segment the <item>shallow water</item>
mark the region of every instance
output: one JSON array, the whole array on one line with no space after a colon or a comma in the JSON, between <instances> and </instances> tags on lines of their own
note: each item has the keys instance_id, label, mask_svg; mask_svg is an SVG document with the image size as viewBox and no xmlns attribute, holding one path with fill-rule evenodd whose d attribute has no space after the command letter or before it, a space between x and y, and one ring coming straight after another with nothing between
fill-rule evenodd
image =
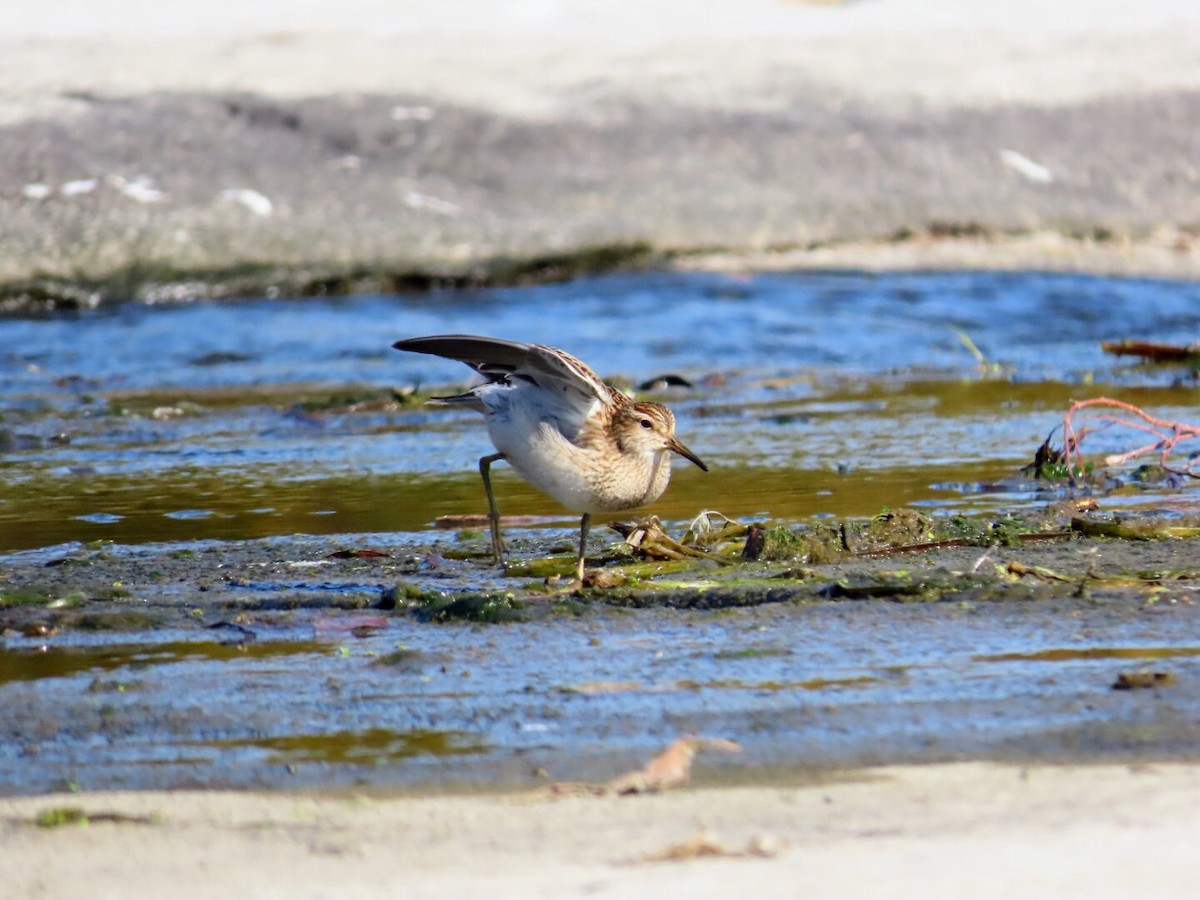
<instances>
[{"instance_id":1,"label":"shallow water","mask_svg":"<svg viewBox=\"0 0 1200 900\"><path fill-rule=\"evenodd\" d=\"M227 643L214 636L110 635L61 636L49 650L44 640L11 638L0 656L0 698L15 715L0 715L0 793L136 788L535 785L548 778L600 781L633 768L682 733L735 737L744 747L738 756L701 757L703 778L736 780L873 763L962 759L1123 759L1193 755L1200 696L1184 688L1131 693L1111 690L1118 670L1151 663L1167 667L1182 684L1200 678L1200 647L1179 642L1196 627L1195 607L1166 608L1151 616L1126 608L1072 610L1061 604L782 604L732 612L596 612L499 627L431 626L411 619L358 611L326 616L259 615ZM1118 631L1126 646L1099 645L1100 633Z\"/></svg>"},{"instance_id":2,"label":"shallow water","mask_svg":"<svg viewBox=\"0 0 1200 900\"><path fill-rule=\"evenodd\" d=\"M506 626L435 625L398 612L358 611L403 578L435 591L520 590L530 579L452 555L456 533L433 530L436 518L485 510L475 460L491 450L477 415L405 401L408 388L461 385L470 373L459 364L390 350L398 337L460 330L551 343L580 355L604 376L633 384L674 373L694 386L650 393L676 410L680 435L713 469L706 474L682 462L654 512L676 524L711 508L735 517L794 522L870 515L910 505L933 515L1037 510L1062 492L1019 474L1073 399L1115 395L1169 418L1195 421L1200 389L1190 368L1136 366L1100 351L1101 340L1192 341L1200 330L1200 284L1025 274L626 275L536 287L400 297L123 307L35 319L0 318L0 793L148 787L301 787L537 783L545 777L597 780L618 774L685 732L738 739L742 755L702 763L736 778L878 762L966 758L1155 758L1195 755L1199 695L1182 687L1113 692L1118 671L1160 665L1182 686L1200 677L1196 593L1187 574L1159 604L1152 589L1106 599L899 604L888 599L791 603L725 612L591 609L579 616L542 598L539 618ZM505 472L496 479L502 512L530 518L509 532L518 555L569 551L578 519ZM1196 512L1194 487L1156 479L1121 486L1101 499L1106 509ZM1193 541L1108 563L1119 570L1196 571ZM1127 448L1142 438L1112 429L1087 438L1092 455ZM331 550L378 548L386 557L332 562ZM1075 548L1045 563L1078 567ZM972 356L959 334L967 333L987 359ZM977 548L958 567L984 564ZM895 568L933 565L907 556Z\"/></svg>"},{"instance_id":3,"label":"shallow water","mask_svg":"<svg viewBox=\"0 0 1200 900\"><path fill-rule=\"evenodd\" d=\"M917 505L935 513L1011 509L1047 499L1043 489L1017 475L1073 399L1114 394L1170 418L1193 419L1200 389L1191 370L1141 367L1101 352L1100 341L1127 338L1186 343L1200 331L1200 284L1040 274L962 273L869 275L806 273L777 275L637 274L552 285L423 295L120 307L34 319L0 319L1 551L104 538L124 542L258 537L290 533L422 533L438 516L477 513L485 508L474 462L491 449L475 413L393 403L389 389L462 384L471 374L457 363L390 350L399 337L442 332L479 332L558 345L579 355L605 376L636 384L668 373L696 385L649 394L672 404L684 440L712 466L707 476L683 462L654 511L667 520L687 519L706 507L734 516L788 520L871 515L886 507ZM556 528L574 518L501 468L497 487L505 514L542 516ZM1088 438L1094 454L1128 448L1136 437L1115 430ZM1161 504L1177 492L1158 484L1120 499L1122 505ZM982 366L959 338L965 332L987 358Z\"/></svg>"}]
</instances>

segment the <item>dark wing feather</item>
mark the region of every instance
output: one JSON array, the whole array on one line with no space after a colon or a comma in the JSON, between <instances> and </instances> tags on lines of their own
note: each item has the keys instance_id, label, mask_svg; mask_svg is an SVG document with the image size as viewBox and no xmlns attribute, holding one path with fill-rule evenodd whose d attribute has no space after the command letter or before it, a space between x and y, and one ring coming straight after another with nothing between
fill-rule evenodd
<instances>
[{"instance_id":1,"label":"dark wing feather","mask_svg":"<svg viewBox=\"0 0 1200 900\"><path fill-rule=\"evenodd\" d=\"M488 337L458 334L421 337L398 341L392 345L395 349L430 354L463 362L491 381L503 381L513 374L529 379L557 394L561 391L573 391L587 398L608 401L611 391L587 366L573 356L554 348Z\"/></svg>"},{"instance_id":2,"label":"dark wing feather","mask_svg":"<svg viewBox=\"0 0 1200 900\"><path fill-rule=\"evenodd\" d=\"M392 345L395 349L434 355L463 362L490 380L499 381L525 363L531 346L521 343L492 338L468 335L440 335L399 340Z\"/></svg>"}]
</instances>

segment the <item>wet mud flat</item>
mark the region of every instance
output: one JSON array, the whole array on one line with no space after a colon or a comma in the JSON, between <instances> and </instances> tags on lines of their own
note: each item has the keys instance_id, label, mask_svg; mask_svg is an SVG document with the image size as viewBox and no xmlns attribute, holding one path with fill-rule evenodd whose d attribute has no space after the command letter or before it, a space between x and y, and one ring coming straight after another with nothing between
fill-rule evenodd
<instances>
[{"instance_id":1,"label":"wet mud flat","mask_svg":"<svg viewBox=\"0 0 1200 900\"><path fill-rule=\"evenodd\" d=\"M1031 762L1195 760L1200 733L1199 540L1127 542L1080 537L1044 545L969 547L807 566L761 561L719 570L699 560L621 588L562 591L518 570L503 575L485 559L482 539L390 542L388 534L181 544L56 548L7 555L0 562L4 650L0 650L0 791L10 795L72 789L388 787L439 790L605 780L637 766L678 736L694 734L737 740L742 753L699 758L695 777L705 784L811 778L844 767L973 759ZM521 555L552 548L543 537L516 541Z\"/></svg>"},{"instance_id":2,"label":"wet mud flat","mask_svg":"<svg viewBox=\"0 0 1200 900\"><path fill-rule=\"evenodd\" d=\"M1182 344L1196 329L1197 288L1192 282L992 273L691 275L667 272L508 290L452 291L420 296L121 307L2 321L9 344L0 359L0 540L0 792L18 794L77 788L472 788L605 780L634 768L682 734L738 741L743 752L699 757L698 781L760 781L875 763L972 759L1071 761L1193 759L1196 743L1196 582L1200 567L1193 484L1145 459L1105 472L1104 458L1147 439L1113 427L1089 433L1079 485L1027 471L1073 399L1120 396L1175 422L1192 420L1198 392L1194 365L1132 365L1100 348L1123 337ZM390 340L407 335L476 330L484 320L492 333L564 346L628 389L670 404L686 442L714 466L711 474L680 469L654 512L674 539L706 508L761 527L778 545L744 561L745 533L711 558L662 559L664 542L632 553L598 523L588 555L600 578L582 592L564 591L577 522L506 471L495 482L514 564L504 573L489 561L476 461L488 445L476 416L431 411L420 399L463 373L437 360L396 358ZM829 540L779 544L780 530ZM893 533L882 547L867 539L880 524ZM691 385L657 388L671 374Z\"/></svg>"}]
</instances>

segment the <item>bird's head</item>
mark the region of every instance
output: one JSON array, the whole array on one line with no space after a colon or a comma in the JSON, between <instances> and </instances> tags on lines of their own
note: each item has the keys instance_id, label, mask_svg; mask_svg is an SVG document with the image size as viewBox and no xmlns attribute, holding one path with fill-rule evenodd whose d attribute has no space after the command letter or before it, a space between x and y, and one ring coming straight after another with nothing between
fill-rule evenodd
<instances>
[{"instance_id":1,"label":"bird's head","mask_svg":"<svg viewBox=\"0 0 1200 900\"><path fill-rule=\"evenodd\" d=\"M618 441L627 451L653 453L664 450L678 454L687 459L704 471L708 472L708 466L675 436L675 419L669 409L661 404L649 402L637 402L624 408L617 419Z\"/></svg>"}]
</instances>

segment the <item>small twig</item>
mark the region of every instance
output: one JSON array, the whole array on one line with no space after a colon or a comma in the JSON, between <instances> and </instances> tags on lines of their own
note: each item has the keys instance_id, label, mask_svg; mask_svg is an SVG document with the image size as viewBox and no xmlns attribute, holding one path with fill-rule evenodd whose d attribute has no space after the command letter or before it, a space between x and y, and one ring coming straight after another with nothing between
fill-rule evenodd
<instances>
[{"instance_id":1,"label":"small twig","mask_svg":"<svg viewBox=\"0 0 1200 900\"><path fill-rule=\"evenodd\" d=\"M1129 413L1136 418L1126 418L1118 416L1099 416L1095 419L1110 425L1119 425L1154 435L1157 440L1128 452L1107 456L1106 463L1110 465L1120 465L1130 460L1154 451L1160 451L1160 464L1167 472L1194 477L1200 477L1193 469L1193 462L1188 462L1181 470L1168 465L1168 457L1178 444L1189 439L1200 437L1200 426L1160 419L1129 403L1105 397L1073 402L1064 416L1062 425L1064 436L1063 459L1070 483L1075 484L1073 457L1076 465L1081 457L1079 446L1084 436L1094 430L1083 428L1076 432L1072 419L1083 409L1096 406L1114 407Z\"/></svg>"},{"instance_id":2,"label":"small twig","mask_svg":"<svg viewBox=\"0 0 1200 900\"><path fill-rule=\"evenodd\" d=\"M972 542L964 537L938 541L888 547L854 553L855 558L864 559L883 558L908 553L922 553L962 547L972 546ZM1022 533L1013 535L1013 539L1021 543L1034 542L1044 542L1069 539L1071 535L1069 529L1049 532ZM986 558L986 554L977 565L981 565Z\"/></svg>"}]
</instances>

